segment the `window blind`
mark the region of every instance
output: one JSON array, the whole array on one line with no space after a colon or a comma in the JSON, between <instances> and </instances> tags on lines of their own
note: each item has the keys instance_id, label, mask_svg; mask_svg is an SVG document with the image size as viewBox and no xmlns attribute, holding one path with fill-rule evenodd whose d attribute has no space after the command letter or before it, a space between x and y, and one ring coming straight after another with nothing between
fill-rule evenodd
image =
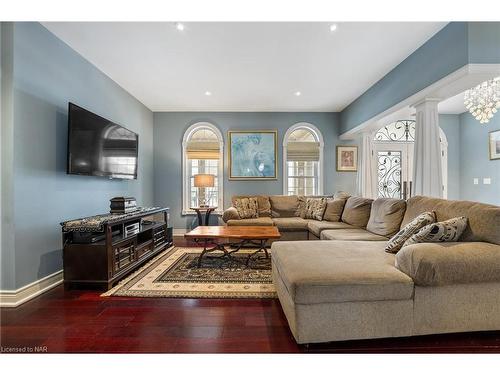
<instances>
[{"instance_id":1,"label":"window blind","mask_svg":"<svg viewBox=\"0 0 500 375\"><path fill-rule=\"evenodd\" d=\"M319 154L320 148L318 142L289 142L287 145L287 161L319 161Z\"/></svg>"},{"instance_id":2,"label":"window blind","mask_svg":"<svg viewBox=\"0 0 500 375\"><path fill-rule=\"evenodd\" d=\"M219 142L204 142L190 141L187 145L187 155L188 159L214 159L219 160Z\"/></svg>"}]
</instances>

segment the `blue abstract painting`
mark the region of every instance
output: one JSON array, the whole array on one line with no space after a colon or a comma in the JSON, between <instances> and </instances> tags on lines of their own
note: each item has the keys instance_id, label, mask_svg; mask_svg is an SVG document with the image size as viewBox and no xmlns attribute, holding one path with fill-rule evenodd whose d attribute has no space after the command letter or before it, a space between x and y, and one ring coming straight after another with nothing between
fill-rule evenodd
<instances>
[{"instance_id":1,"label":"blue abstract painting","mask_svg":"<svg viewBox=\"0 0 500 375\"><path fill-rule=\"evenodd\" d=\"M229 165L230 179L276 179L276 145L277 131L257 131L255 132L229 131L230 152Z\"/></svg>"}]
</instances>

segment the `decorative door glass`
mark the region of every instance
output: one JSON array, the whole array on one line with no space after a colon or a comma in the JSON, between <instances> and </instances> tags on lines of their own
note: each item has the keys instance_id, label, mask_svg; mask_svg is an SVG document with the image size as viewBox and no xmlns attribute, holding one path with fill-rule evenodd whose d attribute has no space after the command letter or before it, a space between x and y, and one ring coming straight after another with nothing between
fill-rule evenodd
<instances>
[{"instance_id":1,"label":"decorative door glass","mask_svg":"<svg viewBox=\"0 0 500 375\"><path fill-rule=\"evenodd\" d=\"M401 179L402 175L401 167L402 153L401 151L377 151L378 175L377 173L378 183L378 197L397 198L401 198L402 194L401 184L402 185Z\"/></svg>"}]
</instances>

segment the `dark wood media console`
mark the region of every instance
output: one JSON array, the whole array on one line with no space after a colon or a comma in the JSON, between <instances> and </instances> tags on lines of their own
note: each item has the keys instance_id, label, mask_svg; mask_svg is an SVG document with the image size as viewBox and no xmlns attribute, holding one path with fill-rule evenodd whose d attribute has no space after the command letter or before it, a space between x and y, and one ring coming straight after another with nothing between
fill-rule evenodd
<instances>
[{"instance_id":1,"label":"dark wood media console","mask_svg":"<svg viewBox=\"0 0 500 375\"><path fill-rule=\"evenodd\" d=\"M64 285L66 289L76 288L95 289L110 289L118 281L156 255L173 244L173 230L168 225L168 208L159 208L146 212L129 215L125 218L103 224L103 231L95 232L85 232L87 240L83 240L78 231L63 231L63 251ZM138 229L127 235L126 227L138 223ZM163 221L150 219L158 216L163 216ZM150 220L144 223L145 218Z\"/></svg>"}]
</instances>

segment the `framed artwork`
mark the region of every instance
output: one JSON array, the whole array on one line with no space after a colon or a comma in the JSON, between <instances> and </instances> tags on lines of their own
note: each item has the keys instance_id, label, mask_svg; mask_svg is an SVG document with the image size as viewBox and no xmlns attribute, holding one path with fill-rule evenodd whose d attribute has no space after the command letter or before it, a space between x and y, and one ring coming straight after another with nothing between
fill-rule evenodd
<instances>
[{"instance_id":1,"label":"framed artwork","mask_svg":"<svg viewBox=\"0 0 500 375\"><path fill-rule=\"evenodd\" d=\"M228 131L229 151L229 180L273 180L277 179L277 131L273 130L265 131Z\"/></svg>"},{"instance_id":2,"label":"framed artwork","mask_svg":"<svg viewBox=\"0 0 500 375\"><path fill-rule=\"evenodd\" d=\"M489 133L489 146L490 160L496 160L500 159L500 128L499 130L493 131Z\"/></svg>"},{"instance_id":3,"label":"framed artwork","mask_svg":"<svg viewBox=\"0 0 500 375\"><path fill-rule=\"evenodd\" d=\"M357 146L337 146L336 150L337 164L336 170L339 172L357 172L358 154L358 150Z\"/></svg>"}]
</instances>

